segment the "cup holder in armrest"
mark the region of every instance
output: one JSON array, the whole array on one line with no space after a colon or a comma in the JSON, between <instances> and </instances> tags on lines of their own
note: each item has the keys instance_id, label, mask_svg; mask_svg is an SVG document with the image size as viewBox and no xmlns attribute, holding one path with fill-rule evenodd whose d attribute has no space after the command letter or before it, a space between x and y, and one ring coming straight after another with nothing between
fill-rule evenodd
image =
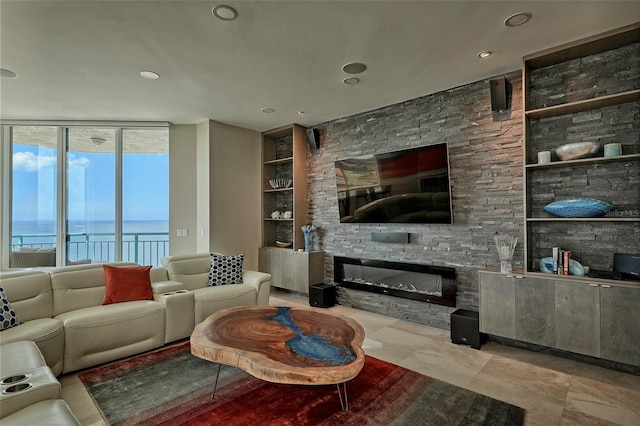
<instances>
[{"instance_id":1,"label":"cup holder in armrest","mask_svg":"<svg viewBox=\"0 0 640 426\"><path fill-rule=\"evenodd\" d=\"M183 294L188 292L188 290L179 290L170 292L166 293L163 293L164 296L168 296L176 294Z\"/></svg>"},{"instance_id":2,"label":"cup holder in armrest","mask_svg":"<svg viewBox=\"0 0 640 426\"><path fill-rule=\"evenodd\" d=\"M3 378L0 382L0 384L5 385L7 385L17 383L26 380L29 376L25 374L18 374L16 375Z\"/></svg>"},{"instance_id":3,"label":"cup holder in armrest","mask_svg":"<svg viewBox=\"0 0 640 426\"><path fill-rule=\"evenodd\" d=\"M13 385L12 385L1 391L5 394L11 394L22 391L26 390L32 387L32 383L21 383Z\"/></svg>"}]
</instances>

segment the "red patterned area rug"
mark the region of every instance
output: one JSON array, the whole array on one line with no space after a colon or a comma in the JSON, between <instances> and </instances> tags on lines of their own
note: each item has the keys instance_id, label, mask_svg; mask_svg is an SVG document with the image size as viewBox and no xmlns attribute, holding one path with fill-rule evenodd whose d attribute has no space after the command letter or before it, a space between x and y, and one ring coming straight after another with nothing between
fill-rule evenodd
<instances>
[{"instance_id":1,"label":"red patterned area rug","mask_svg":"<svg viewBox=\"0 0 640 426\"><path fill-rule=\"evenodd\" d=\"M78 374L108 425L223 425L228 426L251 425L341 425L523 425L524 409L420 374L369 356L360 374L348 384L349 410L341 412L336 386L305 386L274 384L257 379L236 368L222 365L215 398L211 396L218 365L195 357L190 354L188 341L96 368Z\"/></svg>"}]
</instances>

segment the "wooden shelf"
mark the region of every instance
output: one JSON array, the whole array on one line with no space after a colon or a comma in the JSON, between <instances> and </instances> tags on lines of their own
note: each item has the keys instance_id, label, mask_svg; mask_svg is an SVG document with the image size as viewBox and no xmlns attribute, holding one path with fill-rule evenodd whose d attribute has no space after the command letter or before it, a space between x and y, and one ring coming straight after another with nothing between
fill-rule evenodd
<instances>
[{"instance_id":1,"label":"wooden shelf","mask_svg":"<svg viewBox=\"0 0 640 426\"><path fill-rule=\"evenodd\" d=\"M524 276L557 280L569 280L573 281L603 284L613 284L626 287L640 287L640 281L626 280L614 280L599 278L595 278L587 276L565 275L559 275L541 272L540 270L533 270L515 269L515 267L511 273L505 275L518 276ZM489 266L482 270L482 272L498 274L504 274L500 272L500 267Z\"/></svg>"},{"instance_id":2,"label":"wooden shelf","mask_svg":"<svg viewBox=\"0 0 640 426\"><path fill-rule=\"evenodd\" d=\"M262 170L262 243L262 247L273 247L274 241L292 241L292 250L296 250L304 247L304 239L301 229L307 219L308 213L308 206L306 194L307 173L306 160L308 146L305 128L295 123L262 133L262 149L263 153ZM268 182L272 179L290 179L293 183L287 188L272 188ZM275 211L288 211L292 213L292 217L288 219L281 218L271 219L271 213Z\"/></svg>"},{"instance_id":3,"label":"wooden shelf","mask_svg":"<svg viewBox=\"0 0 640 426\"><path fill-rule=\"evenodd\" d=\"M582 218L573 218L551 217L532 217L526 218L526 222L640 222L640 217L619 217L611 216L613 217L606 216L608 217Z\"/></svg>"},{"instance_id":4,"label":"wooden shelf","mask_svg":"<svg viewBox=\"0 0 640 426\"><path fill-rule=\"evenodd\" d=\"M528 164L524 167L527 169L542 169L558 167L562 167L597 164L602 163L623 162L631 160L635 161L640 159L640 154L623 154L623 155L612 157L595 157L582 159L562 161L558 161L547 163L540 163Z\"/></svg>"},{"instance_id":5,"label":"wooden shelf","mask_svg":"<svg viewBox=\"0 0 640 426\"><path fill-rule=\"evenodd\" d=\"M287 157L285 158L277 159L265 161L264 162L265 165L276 165L280 164L293 162L293 157Z\"/></svg>"},{"instance_id":6,"label":"wooden shelf","mask_svg":"<svg viewBox=\"0 0 640 426\"><path fill-rule=\"evenodd\" d=\"M572 114L585 111L623 104L640 100L640 89L590 99L573 102L525 111L525 116L531 119L539 119L568 114Z\"/></svg>"},{"instance_id":7,"label":"wooden shelf","mask_svg":"<svg viewBox=\"0 0 640 426\"><path fill-rule=\"evenodd\" d=\"M542 68L575 59L600 53L635 43L640 42L640 23L635 23L622 28L617 29L565 44L526 56L524 58L525 65L529 70L533 70Z\"/></svg>"},{"instance_id":8,"label":"wooden shelf","mask_svg":"<svg viewBox=\"0 0 640 426\"><path fill-rule=\"evenodd\" d=\"M635 252L639 244L632 237L637 232L640 216L637 212L639 196L634 186L636 179L635 171L640 167L640 143L634 135L638 127L637 107L640 100L640 89L631 74L617 72L628 69L627 54L636 59L638 51L634 50L640 41L640 22L528 55L523 58L522 85L523 89L524 175L524 265L537 276L545 277L532 262L551 250L555 246L575 250L581 261L599 265L600 269L612 269L613 252ZM536 152L550 149L554 141L566 141L568 134L583 134L581 139L622 143L623 155L613 157L594 157L563 161L559 160L541 164L536 163ZM542 200L535 198L541 195L550 200L568 198L566 194L596 198L610 196L609 202L619 207L619 212L611 212L609 216L586 218L570 218L556 217L543 211ZM555 97L570 96L581 100L550 106ZM605 234L608 239L596 240L592 246L591 234ZM624 118L624 128L614 120L618 115ZM582 121L593 118L593 126ZM557 276L559 280L576 278ZM596 97L598 90L607 94ZM598 88L593 87L592 80L597 81ZM625 212L637 216L622 216Z\"/></svg>"},{"instance_id":9,"label":"wooden shelf","mask_svg":"<svg viewBox=\"0 0 640 426\"><path fill-rule=\"evenodd\" d=\"M267 193L275 193L280 192L293 191L294 187L290 187L288 188L269 189L265 189L264 192Z\"/></svg>"}]
</instances>

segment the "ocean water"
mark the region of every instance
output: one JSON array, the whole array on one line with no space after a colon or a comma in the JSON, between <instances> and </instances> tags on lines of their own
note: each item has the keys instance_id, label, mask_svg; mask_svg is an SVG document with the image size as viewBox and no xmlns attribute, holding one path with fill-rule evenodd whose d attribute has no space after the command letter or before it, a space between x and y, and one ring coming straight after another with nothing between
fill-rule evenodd
<instances>
[{"instance_id":1,"label":"ocean water","mask_svg":"<svg viewBox=\"0 0 640 426\"><path fill-rule=\"evenodd\" d=\"M159 265L162 257L168 256L169 228L168 221L162 220L134 221L123 221L123 233L122 260L144 264ZM72 261L84 259L91 259L97 261L115 261L115 221L68 221L67 260ZM19 250L21 246L34 247L52 247L56 246L55 227L55 221L12 221L12 250Z\"/></svg>"},{"instance_id":2,"label":"ocean water","mask_svg":"<svg viewBox=\"0 0 640 426\"><path fill-rule=\"evenodd\" d=\"M32 235L38 235L55 234L56 230L56 224L54 220L32 221L26 221L14 220L12 223L12 235L19 235L27 234ZM72 220L68 222L68 231L70 234L83 233L89 233L93 234L100 233L115 233L115 221L76 221ZM168 220L133 220L129 221L123 221L123 233L147 233L152 232L169 233L169 224Z\"/></svg>"}]
</instances>

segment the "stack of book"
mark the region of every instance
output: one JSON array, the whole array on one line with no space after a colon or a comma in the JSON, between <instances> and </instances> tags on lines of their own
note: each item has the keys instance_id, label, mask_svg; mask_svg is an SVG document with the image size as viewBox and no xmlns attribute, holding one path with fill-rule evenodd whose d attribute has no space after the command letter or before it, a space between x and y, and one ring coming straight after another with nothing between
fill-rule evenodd
<instances>
[{"instance_id":1,"label":"stack of book","mask_svg":"<svg viewBox=\"0 0 640 426\"><path fill-rule=\"evenodd\" d=\"M571 256L571 251L567 250L563 250L558 247L553 247L553 271L559 275L569 275L569 267Z\"/></svg>"}]
</instances>

